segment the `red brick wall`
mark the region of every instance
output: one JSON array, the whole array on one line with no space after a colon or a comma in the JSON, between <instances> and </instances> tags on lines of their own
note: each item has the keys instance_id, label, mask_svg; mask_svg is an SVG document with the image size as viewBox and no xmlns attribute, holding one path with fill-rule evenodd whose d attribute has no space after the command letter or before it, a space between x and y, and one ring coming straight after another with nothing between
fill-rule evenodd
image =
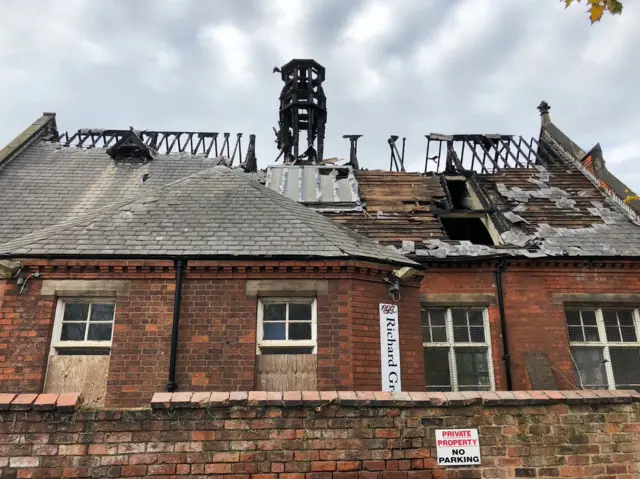
<instances>
[{"instance_id":1,"label":"red brick wall","mask_svg":"<svg viewBox=\"0 0 640 479\"><path fill-rule=\"evenodd\" d=\"M495 276L492 268L474 265L466 268L442 268L434 267L428 268L421 284L421 291L425 294L496 294ZM500 316L497 301L488 306L488 311L491 339L491 347L495 381L497 390L507 390L502 348L502 340L500 324ZM523 345L520 339L519 344Z\"/></svg>"},{"instance_id":2,"label":"red brick wall","mask_svg":"<svg viewBox=\"0 0 640 479\"><path fill-rule=\"evenodd\" d=\"M175 281L171 279L133 279L131 283L130 294L117 297L116 312L107 387L106 405L113 407L129 407L143 403L154 391L164 390L167 383L173 312L173 296L175 288Z\"/></svg>"},{"instance_id":3,"label":"red brick wall","mask_svg":"<svg viewBox=\"0 0 640 479\"><path fill-rule=\"evenodd\" d=\"M381 363L380 350L379 302L393 303L388 297L388 286L384 284L360 282L355 284L352 296L353 312L353 354L354 388L360 390L381 390L380 367ZM401 298L398 302L398 319L400 340L402 387L404 391L424 391L424 370L420 316L420 288L401 285Z\"/></svg>"},{"instance_id":4,"label":"red brick wall","mask_svg":"<svg viewBox=\"0 0 640 479\"><path fill-rule=\"evenodd\" d=\"M245 280L235 280L188 279L183 282L182 307L180 321L180 331L177 364L177 382L181 390L241 390L253 387L254 378L257 298L248 298L245 294Z\"/></svg>"},{"instance_id":5,"label":"red brick wall","mask_svg":"<svg viewBox=\"0 0 640 479\"><path fill-rule=\"evenodd\" d=\"M354 369L351 346L350 348L353 329L353 284L359 281L349 279L347 280L329 281L329 294L318 296L317 314L318 318L325 318L322 322L318 321L317 332L318 344L317 348L318 360L318 389L323 390L343 390L352 388L354 379Z\"/></svg>"},{"instance_id":6,"label":"red brick wall","mask_svg":"<svg viewBox=\"0 0 640 479\"><path fill-rule=\"evenodd\" d=\"M200 264L184 277L176 376L179 390L249 390L254 388L257 298L245 294L246 279L328 279L328 294L318 296L318 387L322 390L343 390L357 387L380 388L379 319L378 304L388 300L387 285L381 280L387 273L372 279L366 276L374 271L338 267L332 276L317 268L315 273L302 273L299 264L293 275L285 266L283 274L273 270L253 275L232 273L231 268L221 274L205 274ZM152 393L164 389L167 383L175 283L171 267L162 266L156 273L147 266L136 266L128 270L100 266L91 273L75 262L70 268L43 271L39 280L32 279L25 294L19 296L13 281L6 286L0 312L0 369L4 391L42 392L56 305L56 297L39 295L44 279L125 279L130 281L129 291L118 295L106 401L108 407L131 407L146 402ZM401 345L404 389L423 389L422 346L415 339L419 329L419 287L407 285L402 288L403 296L399 303Z\"/></svg>"},{"instance_id":7,"label":"red brick wall","mask_svg":"<svg viewBox=\"0 0 640 479\"><path fill-rule=\"evenodd\" d=\"M632 269L628 263L626 267L600 265L594 267L568 262L564 264L546 266L524 263L513 263L503 275L504 300L513 385L513 390L530 390L531 386L524 360L524 352L542 352L547 354L553 368L554 377L560 389L575 388L575 381L569 347L563 302L553 299L552 294L565 294L640 293L640 276L637 269ZM477 265L453 268L440 268L433 265L428 270L420 288L424 294L461 293L497 294L493 267ZM499 310L496 302L488 307L491 335L496 389L506 390L506 376L503 357Z\"/></svg>"},{"instance_id":8,"label":"red brick wall","mask_svg":"<svg viewBox=\"0 0 640 479\"><path fill-rule=\"evenodd\" d=\"M640 474L640 409L639 396L602 396L589 392L563 395L552 391L549 397L540 391L516 400L511 394L442 394L380 395L380 401L365 393L351 393L343 397L314 397L301 405L299 392L294 407L287 407L287 395L271 405L251 404L252 397L236 400L233 405L218 403L209 408L187 407L158 410L64 412L28 410L0 410L0 474L1 478L108 477L149 477L247 479L448 479L533 477L632 479ZM481 453L481 466L451 467L438 466L434 431L443 428L478 428Z\"/></svg>"},{"instance_id":9,"label":"red brick wall","mask_svg":"<svg viewBox=\"0 0 640 479\"><path fill-rule=\"evenodd\" d=\"M531 384L525 369L523 352L528 351L537 351L546 352L553 367L556 379L560 388L576 387L569 346L564 303L553 299L552 294L640 294L640 276L636 267L604 266L569 265L561 267L529 267L524 264L512 267L506 275L505 290L505 305L507 309L508 337L512 356L514 389L531 389Z\"/></svg>"},{"instance_id":10,"label":"red brick wall","mask_svg":"<svg viewBox=\"0 0 640 479\"><path fill-rule=\"evenodd\" d=\"M41 282L30 280L25 294L18 295L19 286L12 280L0 280L0 390L9 391L40 392L43 386L44 376L49 350L51 331L55 307L55 298L39 296Z\"/></svg>"}]
</instances>

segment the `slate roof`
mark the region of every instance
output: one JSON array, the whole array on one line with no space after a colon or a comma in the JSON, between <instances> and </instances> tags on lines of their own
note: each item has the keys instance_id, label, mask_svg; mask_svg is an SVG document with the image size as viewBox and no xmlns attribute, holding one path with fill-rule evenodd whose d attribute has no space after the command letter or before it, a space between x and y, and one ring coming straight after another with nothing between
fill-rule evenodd
<instances>
[{"instance_id":1,"label":"slate roof","mask_svg":"<svg viewBox=\"0 0 640 479\"><path fill-rule=\"evenodd\" d=\"M158 187L146 187L134 195L88 211L79 211L65 221L0 245L0 255L21 256L81 256L130 255L231 257L320 257L327 258L354 257L377 260L391 263L414 264L410 260L360 235L338 225L319 214L270 190L244 174L222 166L216 166Z\"/></svg>"},{"instance_id":2,"label":"slate roof","mask_svg":"<svg viewBox=\"0 0 640 479\"><path fill-rule=\"evenodd\" d=\"M107 155L105 149L85 149L73 147L61 147L59 143L43 140L37 140L23 151L0 172L0 243L25 235L73 218L77 215L108 205L126 196L138 194L144 189L160 186L211 167L215 164L214 160L197 155L181 154L160 155L154 160L145 164L117 163ZM144 174L150 175L143 185L139 184Z\"/></svg>"}]
</instances>

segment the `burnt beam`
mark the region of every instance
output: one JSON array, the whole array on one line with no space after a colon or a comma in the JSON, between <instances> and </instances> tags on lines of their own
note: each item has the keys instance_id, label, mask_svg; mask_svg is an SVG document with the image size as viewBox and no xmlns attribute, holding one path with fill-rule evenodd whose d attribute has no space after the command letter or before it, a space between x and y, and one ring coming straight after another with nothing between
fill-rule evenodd
<instances>
[{"instance_id":1,"label":"burnt beam","mask_svg":"<svg viewBox=\"0 0 640 479\"><path fill-rule=\"evenodd\" d=\"M354 170L359 170L359 165L357 155L357 147L358 139L364 135L353 134L355 135L343 135L343 139L349 139L350 143L350 152L349 159L350 157L349 163Z\"/></svg>"}]
</instances>

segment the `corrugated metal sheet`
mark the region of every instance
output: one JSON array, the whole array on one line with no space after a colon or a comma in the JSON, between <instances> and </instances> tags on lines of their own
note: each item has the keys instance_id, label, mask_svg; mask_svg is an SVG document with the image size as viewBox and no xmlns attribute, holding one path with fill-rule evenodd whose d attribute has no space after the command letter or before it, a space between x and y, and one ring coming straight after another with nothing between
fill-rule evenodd
<instances>
[{"instance_id":1,"label":"corrugated metal sheet","mask_svg":"<svg viewBox=\"0 0 640 479\"><path fill-rule=\"evenodd\" d=\"M291 199L312 207L316 209L339 211L361 211L362 207L356 179L350 166L307 165L303 166L293 165L278 165L267 167L266 183L267 187L284 195Z\"/></svg>"}]
</instances>

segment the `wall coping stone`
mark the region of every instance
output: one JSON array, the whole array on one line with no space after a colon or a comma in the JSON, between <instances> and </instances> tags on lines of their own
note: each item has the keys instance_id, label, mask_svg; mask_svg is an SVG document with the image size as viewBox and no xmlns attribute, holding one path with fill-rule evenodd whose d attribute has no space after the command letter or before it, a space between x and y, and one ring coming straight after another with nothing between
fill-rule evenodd
<instances>
[{"instance_id":1,"label":"wall coping stone","mask_svg":"<svg viewBox=\"0 0 640 479\"><path fill-rule=\"evenodd\" d=\"M490 406L507 406L514 407L559 404L579 405L592 404L616 404L640 402L640 392L628 390L615 390L611 391L595 390L573 390L569 391L509 391L475 392L407 392L353 391L298 391L276 392L251 391L247 392L197 392L155 393L151 401L152 409L211 408L234 406L311 407L321 407L331 404L356 407L456 407L477 405Z\"/></svg>"},{"instance_id":2,"label":"wall coping stone","mask_svg":"<svg viewBox=\"0 0 640 479\"><path fill-rule=\"evenodd\" d=\"M233 406L264 407L309 407L316 408L332 405L351 407L397 407L401 408L424 407L459 407L479 405L486 406L504 406L515 407L560 404L576 405L607 404L627 404L640 401L640 392L629 390L570 390L568 391L503 391L481 392L394 392L368 391L298 391L276 392L253 391L245 392L159 392L154 394L150 404L152 409L218 408ZM0 393L0 411L53 411L70 413L77 411L82 406L82 397L80 393L51 394L28 394Z\"/></svg>"},{"instance_id":3,"label":"wall coping stone","mask_svg":"<svg viewBox=\"0 0 640 479\"><path fill-rule=\"evenodd\" d=\"M11 393L0 393L0 411L55 411L68 413L76 411L82 403L82 397L80 393L67 393L59 394L45 393L41 394L21 393L17 394Z\"/></svg>"}]
</instances>

